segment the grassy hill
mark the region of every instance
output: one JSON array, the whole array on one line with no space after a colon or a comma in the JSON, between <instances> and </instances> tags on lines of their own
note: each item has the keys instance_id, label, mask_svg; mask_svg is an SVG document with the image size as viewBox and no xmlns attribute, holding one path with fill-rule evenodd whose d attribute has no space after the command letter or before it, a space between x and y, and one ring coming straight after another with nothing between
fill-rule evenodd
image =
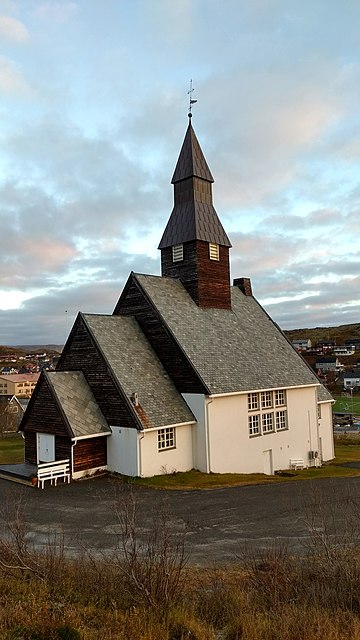
<instances>
[{"instance_id":1,"label":"grassy hill","mask_svg":"<svg viewBox=\"0 0 360 640\"><path fill-rule=\"evenodd\" d=\"M323 341L330 340L339 345L344 344L345 340L356 338L360 339L360 323L349 324L332 327L322 327L308 328L288 330L284 332L290 340L302 338L311 340L313 344Z\"/></svg>"}]
</instances>

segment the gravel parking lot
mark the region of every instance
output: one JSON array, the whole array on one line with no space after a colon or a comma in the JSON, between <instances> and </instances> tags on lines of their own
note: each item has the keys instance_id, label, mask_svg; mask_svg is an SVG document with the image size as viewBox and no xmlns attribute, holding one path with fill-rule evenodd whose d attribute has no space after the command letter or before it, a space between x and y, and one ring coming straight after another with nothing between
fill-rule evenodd
<instances>
[{"instance_id":1,"label":"gravel parking lot","mask_svg":"<svg viewBox=\"0 0 360 640\"><path fill-rule=\"evenodd\" d=\"M144 536L161 510L168 512L171 525L176 531L186 531L186 545L191 564L206 565L222 562L234 562L246 551L261 553L277 543L286 544L292 553L305 553L315 537L329 531L334 535L342 535L347 527L360 528L357 515L359 508L360 477L350 478L236 487L199 491L168 491L131 487L139 515L138 526L139 535ZM21 501L24 506L29 538L38 546L46 544L49 532L64 532L67 553L77 553L81 547L106 553L117 547L120 528L117 512L126 499L129 491L120 481L103 477L54 487L47 486L44 490L21 486L0 479L0 507L2 515L0 526L4 535L6 515Z\"/></svg>"}]
</instances>

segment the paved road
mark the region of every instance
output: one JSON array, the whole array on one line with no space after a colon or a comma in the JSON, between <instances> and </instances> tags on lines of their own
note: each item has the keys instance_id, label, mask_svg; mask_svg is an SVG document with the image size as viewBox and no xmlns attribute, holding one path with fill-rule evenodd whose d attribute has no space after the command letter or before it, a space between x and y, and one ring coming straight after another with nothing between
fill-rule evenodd
<instances>
[{"instance_id":1,"label":"paved road","mask_svg":"<svg viewBox=\"0 0 360 640\"><path fill-rule=\"evenodd\" d=\"M286 543L293 553L304 553L314 536L327 530L339 535L346 529L353 531L360 526L360 477L343 479L293 482L280 484L237 487L200 491L169 491L153 490L137 487L132 489L138 509L140 534L144 534L148 529L153 518L163 509L169 510L171 525L178 531L187 529L186 542L192 564L210 564L237 560L246 549L258 553L272 547L276 541ZM99 551L109 552L116 546L120 529L117 512L120 505L124 504L128 492L120 481L98 478L56 487L48 487L44 490L20 486L5 480L0 480L0 513L5 514L21 501L25 507L30 539L39 546L46 543L49 532L64 531L67 551L76 553L81 546ZM0 527L4 528L4 516L0 516Z\"/></svg>"}]
</instances>

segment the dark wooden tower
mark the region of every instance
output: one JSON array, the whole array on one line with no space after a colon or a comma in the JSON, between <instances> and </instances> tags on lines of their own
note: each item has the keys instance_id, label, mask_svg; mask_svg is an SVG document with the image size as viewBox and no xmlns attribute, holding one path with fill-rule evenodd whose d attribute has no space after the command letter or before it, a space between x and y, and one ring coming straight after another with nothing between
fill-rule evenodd
<instances>
[{"instance_id":1,"label":"dark wooden tower","mask_svg":"<svg viewBox=\"0 0 360 640\"><path fill-rule=\"evenodd\" d=\"M183 284L198 306L205 307L231 309L229 254L230 242L219 219L212 202L212 185L214 181L189 119L189 124L172 179L174 186L174 207L159 245L161 252L162 275L180 279Z\"/></svg>"}]
</instances>

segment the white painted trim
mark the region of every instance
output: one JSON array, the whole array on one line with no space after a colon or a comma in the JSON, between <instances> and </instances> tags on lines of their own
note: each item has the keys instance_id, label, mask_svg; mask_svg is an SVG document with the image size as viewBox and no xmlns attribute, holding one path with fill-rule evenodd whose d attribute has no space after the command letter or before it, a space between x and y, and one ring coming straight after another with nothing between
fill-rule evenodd
<instances>
[{"instance_id":1,"label":"white painted trim","mask_svg":"<svg viewBox=\"0 0 360 640\"><path fill-rule=\"evenodd\" d=\"M110 436L111 434L111 432L108 432L104 433L100 433L88 435L80 436L72 438L71 441L75 443L76 445L77 441L87 439L98 437L106 436Z\"/></svg>"},{"instance_id":2,"label":"white painted trim","mask_svg":"<svg viewBox=\"0 0 360 640\"><path fill-rule=\"evenodd\" d=\"M240 391L224 393L215 394L211 394L206 397L210 398L225 397L240 395L246 395L249 393L258 393L266 391L275 391L279 389L290 390L294 390L302 388L320 387L322 385L319 383L314 383L312 384L301 385L291 386L279 386L272 388L249 389L245 391Z\"/></svg>"},{"instance_id":3,"label":"white painted trim","mask_svg":"<svg viewBox=\"0 0 360 640\"><path fill-rule=\"evenodd\" d=\"M149 428L142 429L139 433L144 433L156 431L166 428L175 428L179 427L192 425L196 424L196 421L188 421L190 422L172 424L168 424L161 426Z\"/></svg>"}]
</instances>

